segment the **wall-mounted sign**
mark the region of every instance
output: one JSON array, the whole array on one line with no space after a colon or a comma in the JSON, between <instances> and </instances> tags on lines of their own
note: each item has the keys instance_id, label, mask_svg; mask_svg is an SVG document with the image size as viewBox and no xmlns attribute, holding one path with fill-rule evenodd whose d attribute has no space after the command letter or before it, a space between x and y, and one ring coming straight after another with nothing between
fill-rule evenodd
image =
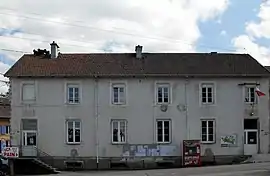
<instances>
[{"instance_id":1,"label":"wall-mounted sign","mask_svg":"<svg viewBox=\"0 0 270 176\"><path fill-rule=\"evenodd\" d=\"M225 147L236 146L237 144L237 136L238 135L235 134L231 135L221 136L221 147Z\"/></svg>"},{"instance_id":2,"label":"wall-mounted sign","mask_svg":"<svg viewBox=\"0 0 270 176\"><path fill-rule=\"evenodd\" d=\"M5 147L2 152L2 155L7 158L18 158L19 156L19 148L17 147Z\"/></svg>"}]
</instances>

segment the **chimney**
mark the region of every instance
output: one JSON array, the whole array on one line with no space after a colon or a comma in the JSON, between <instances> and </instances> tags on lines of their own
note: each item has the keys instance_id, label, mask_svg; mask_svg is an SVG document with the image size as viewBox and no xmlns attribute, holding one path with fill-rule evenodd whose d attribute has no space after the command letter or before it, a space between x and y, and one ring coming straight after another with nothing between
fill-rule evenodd
<instances>
[{"instance_id":1,"label":"chimney","mask_svg":"<svg viewBox=\"0 0 270 176\"><path fill-rule=\"evenodd\" d=\"M53 43L49 44L51 45L51 58L54 59L58 57L58 51L59 45L58 47L57 42L56 44L54 40Z\"/></svg>"},{"instance_id":2,"label":"chimney","mask_svg":"<svg viewBox=\"0 0 270 176\"><path fill-rule=\"evenodd\" d=\"M137 59L141 59L142 57L142 50L143 46L137 45L135 48L136 53L136 57Z\"/></svg>"}]
</instances>

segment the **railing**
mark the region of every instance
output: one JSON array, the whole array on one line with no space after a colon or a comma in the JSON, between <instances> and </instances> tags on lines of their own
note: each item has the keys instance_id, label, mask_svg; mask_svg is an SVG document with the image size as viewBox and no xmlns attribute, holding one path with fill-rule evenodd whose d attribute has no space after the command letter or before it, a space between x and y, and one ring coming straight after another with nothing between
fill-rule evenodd
<instances>
[{"instance_id":1,"label":"railing","mask_svg":"<svg viewBox=\"0 0 270 176\"><path fill-rule=\"evenodd\" d=\"M55 158L47 153L41 150L36 147L35 148L37 152L37 158L47 164L53 167L54 167L54 160Z\"/></svg>"},{"instance_id":2,"label":"railing","mask_svg":"<svg viewBox=\"0 0 270 176\"><path fill-rule=\"evenodd\" d=\"M53 167L54 167L54 157L43 151L39 149L35 146L21 146L19 147L20 151L19 156L23 158L36 158L49 165Z\"/></svg>"}]
</instances>

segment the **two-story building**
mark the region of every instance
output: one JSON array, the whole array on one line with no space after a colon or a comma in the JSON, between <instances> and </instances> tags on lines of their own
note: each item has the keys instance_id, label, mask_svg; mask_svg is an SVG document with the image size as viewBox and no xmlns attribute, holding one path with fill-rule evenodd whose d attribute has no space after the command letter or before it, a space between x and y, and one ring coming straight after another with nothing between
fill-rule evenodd
<instances>
[{"instance_id":1,"label":"two-story building","mask_svg":"<svg viewBox=\"0 0 270 176\"><path fill-rule=\"evenodd\" d=\"M21 146L23 156L37 155L36 151L42 151L54 157L56 167L63 168L71 160L81 161L83 168L105 168L110 167L110 163L122 161L128 162L144 160L144 164L148 162L153 163L167 159L181 162L182 150L182 141L189 139L199 139L201 143L201 153L202 157L214 155L216 160L221 161L239 156L269 152L269 104L268 100L269 72L253 58L247 54L207 53L142 53L142 46L136 46L135 53L63 54L58 54L57 45L54 41L51 45L51 54L45 51L39 50L31 54L24 55L9 69L5 75L10 78L12 89L12 99L11 103L12 111L11 126L13 146ZM257 97L256 88L266 93L265 97Z\"/></svg>"}]
</instances>

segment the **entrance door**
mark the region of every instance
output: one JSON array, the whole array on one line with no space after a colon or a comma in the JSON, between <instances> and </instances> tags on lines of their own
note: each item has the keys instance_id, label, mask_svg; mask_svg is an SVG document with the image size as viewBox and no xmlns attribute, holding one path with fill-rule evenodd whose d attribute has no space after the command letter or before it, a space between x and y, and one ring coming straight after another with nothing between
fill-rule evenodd
<instances>
[{"instance_id":1,"label":"entrance door","mask_svg":"<svg viewBox=\"0 0 270 176\"><path fill-rule=\"evenodd\" d=\"M35 131L23 131L23 145L26 146L36 146L37 132Z\"/></svg>"},{"instance_id":2,"label":"entrance door","mask_svg":"<svg viewBox=\"0 0 270 176\"><path fill-rule=\"evenodd\" d=\"M252 129L254 130L244 130L244 151L245 155L253 155L258 153L258 130Z\"/></svg>"},{"instance_id":3,"label":"entrance door","mask_svg":"<svg viewBox=\"0 0 270 176\"><path fill-rule=\"evenodd\" d=\"M22 139L23 145L23 149L22 147L23 151L22 152L23 156L35 156L37 155L37 151L36 147L37 143L37 132L35 131L23 131L23 135Z\"/></svg>"}]
</instances>

